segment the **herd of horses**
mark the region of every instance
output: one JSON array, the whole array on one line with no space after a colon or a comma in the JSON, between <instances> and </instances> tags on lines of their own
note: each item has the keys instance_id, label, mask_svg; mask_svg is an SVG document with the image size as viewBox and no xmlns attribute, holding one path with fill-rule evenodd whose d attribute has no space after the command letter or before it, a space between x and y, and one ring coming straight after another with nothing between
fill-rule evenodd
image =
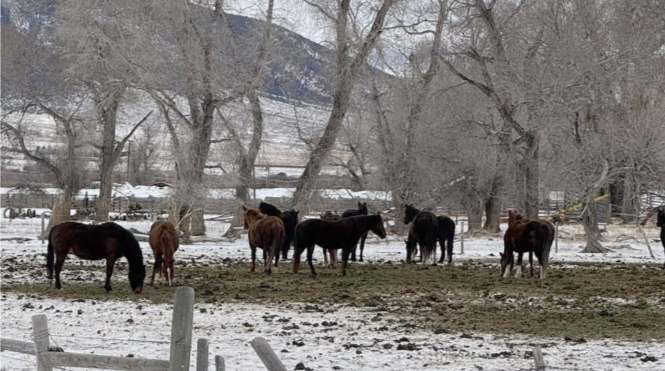
<instances>
[{"instance_id":1,"label":"herd of horses","mask_svg":"<svg viewBox=\"0 0 665 371\"><path fill-rule=\"evenodd\" d=\"M242 207L245 213L244 228L248 230L248 238L252 260L251 272L255 272L257 247L263 251L264 272L271 274L273 259L275 270L281 257L287 259L290 246L294 245L293 272L298 274L302 252L307 251L307 260L312 276L317 274L312 261L315 246L319 246L330 255L330 265L335 266L337 252L341 251L342 266L341 273L345 276L349 260L356 261L356 250L360 241L360 261L362 261L364 244L370 231L382 239L386 237L384 222L380 214L369 214L366 203L358 203L358 210L348 210L340 216L330 212L323 213L319 219L310 219L299 222L297 209L282 212L273 205L262 202L258 208ZM117 224L112 222L96 225L90 225L74 222L65 222L55 226L50 230L47 257L47 267L48 279L53 280L55 271L55 288L61 289L60 275L64 261L69 253L86 260L106 260L106 273L105 288L107 292L111 290L110 278L116 261L123 257L127 258L129 269L128 278L133 293L141 293L146 271L140 246L133 234ZM521 277L522 259L524 253L529 253L530 273L534 277L533 254L537 258L540 268L540 279L545 279L550 251L555 233L554 226L547 220L528 220L514 210L509 210L508 228L504 235L504 251L500 253L500 277L509 277L515 265L514 254L518 254L515 277ZM406 241L407 263L414 263L419 249L421 262L427 265L431 258L433 266L437 264L436 253L437 240L441 251L439 263L443 263L447 253L448 263L452 263L455 222L447 216L438 216L428 211L420 211L412 205L406 205L404 216L404 225L410 225ZM166 221L156 221L151 227L148 240L155 259L150 285L154 284L154 276L159 270L170 286L174 277L174 255L179 246L178 232L173 223ZM665 210L658 210L657 226L661 228L661 240L665 249Z\"/></svg>"}]
</instances>

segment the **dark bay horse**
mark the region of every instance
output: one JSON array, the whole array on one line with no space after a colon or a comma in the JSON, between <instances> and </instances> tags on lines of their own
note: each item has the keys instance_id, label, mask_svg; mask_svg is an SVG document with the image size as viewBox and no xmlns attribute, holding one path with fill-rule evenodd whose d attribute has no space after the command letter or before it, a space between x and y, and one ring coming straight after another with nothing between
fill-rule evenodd
<instances>
[{"instance_id":1,"label":"dark bay horse","mask_svg":"<svg viewBox=\"0 0 665 371\"><path fill-rule=\"evenodd\" d=\"M336 221L327 221L320 219L312 219L301 222L296 228L295 240L294 273L298 273L300 262L300 257L303 251L307 248L307 260L312 274L316 275L312 260L313 253L315 245L319 245L325 250L342 248L342 275L345 275L348 262L349 256L361 237L368 232L371 231L381 238L386 238L386 233L382 217L378 215L364 215L346 218Z\"/></svg>"},{"instance_id":2,"label":"dark bay horse","mask_svg":"<svg viewBox=\"0 0 665 371\"><path fill-rule=\"evenodd\" d=\"M438 230L438 239L441 251L441 256L438 263L443 263L445 259L447 250L448 260L448 264L452 263L453 247L456 223L449 217L444 215L437 216ZM409 224L418 214L421 211L412 205L406 205L404 223ZM415 258L415 240L412 248L414 253L411 258ZM409 240L407 240L407 252L409 249Z\"/></svg>"},{"instance_id":3,"label":"dark bay horse","mask_svg":"<svg viewBox=\"0 0 665 371\"><path fill-rule=\"evenodd\" d=\"M513 253L517 251L518 255L516 277L521 277L522 255L526 252L530 252L531 270L531 274L533 277L533 267L531 253L535 254L540 266L540 279L544 279L546 276L550 251L554 238L555 231L554 227L550 222L543 220L530 221L525 218L514 210L508 210L509 215L508 228L504 236L504 252L500 253L501 259L501 268L500 272L502 277L508 277L512 270L514 259Z\"/></svg>"},{"instance_id":4,"label":"dark bay horse","mask_svg":"<svg viewBox=\"0 0 665 371\"><path fill-rule=\"evenodd\" d=\"M405 212L405 224L411 223L406 247L407 251L407 263L411 263L415 253L416 243L420 249L421 257L424 264L427 264L431 255L433 254L433 265L436 265L436 244L439 233L438 228L438 220L435 214L425 211L419 211L411 205L407 205Z\"/></svg>"},{"instance_id":5,"label":"dark bay horse","mask_svg":"<svg viewBox=\"0 0 665 371\"><path fill-rule=\"evenodd\" d=\"M161 271L165 280L171 285L174 277L174 264L173 257L179 246L179 236L174 224L168 221L157 221L152 224L149 234L149 244L152 250L155 260L150 285L153 285L156 272Z\"/></svg>"},{"instance_id":6,"label":"dark bay horse","mask_svg":"<svg viewBox=\"0 0 665 371\"><path fill-rule=\"evenodd\" d=\"M331 249L327 250L323 249L324 253L324 265L330 264L330 268L333 267L338 259L338 253L339 249ZM338 221L343 218L339 215L335 214L330 211L327 211L323 214L321 214L320 219L327 221ZM328 261L328 253L330 257L330 263Z\"/></svg>"},{"instance_id":7,"label":"dark bay horse","mask_svg":"<svg viewBox=\"0 0 665 371\"><path fill-rule=\"evenodd\" d=\"M285 231L285 235L282 248L281 247L282 256L282 260L286 260L288 257L288 252L292 243L296 225L298 224L298 217L299 211L293 209L283 212L273 205L263 202L261 202L258 209L264 214L268 216L276 216L281 218L284 225Z\"/></svg>"},{"instance_id":8,"label":"dark bay horse","mask_svg":"<svg viewBox=\"0 0 665 371\"><path fill-rule=\"evenodd\" d=\"M242 207L245 212L244 228L248 230L248 238L251 251L252 263L251 273L255 271L256 259L256 247L263 249L264 265L264 272L269 274L272 273L271 267L273 256L275 260L275 268L277 268L279 257L279 253L282 246L285 234L284 228L284 224L279 217L264 215L257 209Z\"/></svg>"},{"instance_id":9,"label":"dark bay horse","mask_svg":"<svg viewBox=\"0 0 665 371\"><path fill-rule=\"evenodd\" d=\"M341 217L345 218L363 215L368 215L368 208L366 202L362 203L358 202L358 209L350 209L343 212ZM366 239L368 235L366 232L360 239L360 257L359 261L363 262L363 254L364 246ZM357 245L353 250L351 256L351 261L356 261L356 251Z\"/></svg>"},{"instance_id":10,"label":"dark bay horse","mask_svg":"<svg viewBox=\"0 0 665 371\"><path fill-rule=\"evenodd\" d=\"M53 269L55 265L55 285L57 289L61 289L60 272L67 256L71 252L77 257L87 260L97 260L106 259L106 275L105 288L107 292L112 290L110 280L116 260L124 257L128 260L129 270L128 278L133 292L137 294L141 293L145 275L145 266L143 262L143 256L138 242L132 233L115 223L111 222L98 225L90 225L74 222L64 222L53 227L50 232L47 254L47 263L48 279L53 279Z\"/></svg>"},{"instance_id":11,"label":"dark bay horse","mask_svg":"<svg viewBox=\"0 0 665 371\"><path fill-rule=\"evenodd\" d=\"M664 250L665 248L665 210L661 209L659 209L657 215L657 220L656 222L657 226L661 228L660 235L661 242L663 246ZM662 268L665 269L665 262Z\"/></svg>"}]
</instances>

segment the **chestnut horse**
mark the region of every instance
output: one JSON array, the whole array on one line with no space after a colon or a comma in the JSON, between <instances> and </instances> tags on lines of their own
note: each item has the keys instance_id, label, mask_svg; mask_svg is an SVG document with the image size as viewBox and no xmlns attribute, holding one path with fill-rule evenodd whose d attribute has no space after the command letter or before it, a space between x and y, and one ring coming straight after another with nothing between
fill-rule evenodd
<instances>
[{"instance_id":1,"label":"chestnut horse","mask_svg":"<svg viewBox=\"0 0 665 371\"><path fill-rule=\"evenodd\" d=\"M549 222L544 220L530 221L525 218L514 210L509 210L509 215L508 228L504 236L504 252L500 253L501 259L501 267L500 272L502 277L508 277L511 273L514 261L513 253L517 251L518 255L517 268L515 276L521 278L522 258L523 253L530 252L531 272L531 276L533 276L533 264L532 253L534 253L539 262L540 268L540 279L545 279L548 263L550 250L554 239L555 230L553 225Z\"/></svg>"},{"instance_id":2,"label":"chestnut horse","mask_svg":"<svg viewBox=\"0 0 665 371\"><path fill-rule=\"evenodd\" d=\"M371 231L383 239L387 236L381 216L377 214L367 216L363 215L354 217L344 218L338 221L328 221L320 219L312 219L301 222L296 228L295 238L294 273L298 273L300 262L300 257L303 251L307 248L307 259L312 275L316 275L312 260L313 253L315 245L319 245L325 250L342 248L342 275L346 275L346 270L350 254L355 247L362 236L368 232Z\"/></svg>"},{"instance_id":3,"label":"chestnut horse","mask_svg":"<svg viewBox=\"0 0 665 371\"><path fill-rule=\"evenodd\" d=\"M326 254L326 249L323 249L324 253L324 265L328 265L328 253L330 257L330 267L333 268L338 259L338 253L339 249L329 249ZM324 212L326 213L320 215L320 219L328 221L338 221L342 219L342 217L329 211ZM353 257L352 260L353 262Z\"/></svg>"},{"instance_id":4,"label":"chestnut horse","mask_svg":"<svg viewBox=\"0 0 665 371\"><path fill-rule=\"evenodd\" d=\"M298 224L298 215L299 211L292 209L284 212L272 205L261 201L259 207L259 211L268 216L276 216L281 218L284 225L285 231L285 235L282 248L282 260L286 260L288 257L288 252L292 243L296 225Z\"/></svg>"},{"instance_id":5,"label":"chestnut horse","mask_svg":"<svg viewBox=\"0 0 665 371\"><path fill-rule=\"evenodd\" d=\"M358 202L358 209L350 209L343 212L341 217L345 218L363 215L368 215L368 208L366 202L362 203ZM360 256L359 261L362 262L363 260L363 255L364 245L368 235L367 233L361 236L360 243ZM353 250L351 256L351 261L356 261L356 254L357 244Z\"/></svg>"},{"instance_id":6,"label":"chestnut horse","mask_svg":"<svg viewBox=\"0 0 665 371\"><path fill-rule=\"evenodd\" d=\"M156 272L161 271L165 280L171 285L174 277L174 263L173 259L174 253L179 249L179 236L174 224L168 221L157 221L152 224L149 234L149 244L153 252L155 259L150 285L153 285Z\"/></svg>"},{"instance_id":7,"label":"chestnut horse","mask_svg":"<svg viewBox=\"0 0 665 371\"><path fill-rule=\"evenodd\" d=\"M143 256L138 242L132 233L115 223L111 222L95 225L90 225L74 222L64 222L53 227L50 231L47 254L47 265L48 279L53 280L53 270L55 266L55 288L61 289L60 273L67 255L71 252L79 258L87 260L97 260L106 259L106 273L105 290L108 292L112 290L110 281L116 260L126 257L129 267L128 277L132 291L137 294L141 293L145 275L145 266L143 262Z\"/></svg>"},{"instance_id":8,"label":"chestnut horse","mask_svg":"<svg viewBox=\"0 0 665 371\"><path fill-rule=\"evenodd\" d=\"M256 261L256 247L263 249L264 265L264 272L269 274L272 273L271 267L273 256L275 260L275 269L278 265L280 248L282 248L285 234L284 224L280 218L275 216L264 216L258 209L243 207L244 212L245 210L244 228L248 230L248 238L251 251L252 263L251 273L255 271Z\"/></svg>"}]
</instances>

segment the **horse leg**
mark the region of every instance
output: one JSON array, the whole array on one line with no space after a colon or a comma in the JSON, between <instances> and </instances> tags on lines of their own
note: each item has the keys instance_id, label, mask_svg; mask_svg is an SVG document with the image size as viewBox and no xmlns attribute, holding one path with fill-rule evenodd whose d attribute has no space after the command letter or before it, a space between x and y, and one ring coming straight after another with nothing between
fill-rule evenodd
<instances>
[{"instance_id":1,"label":"horse leg","mask_svg":"<svg viewBox=\"0 0 665 371\"><path fill-rule=\"evenodd\" d=\"M445 239L441 237L440 237L438 241L439 246L440 248L441 254L440 258L438 262L441 263L443 263L445 259L446 252L445 247Z\"/></svg>"},{"instance_id":2,"label":"horse leg","mask_svg":"<svg viewBox=\"0 0 665 371\"><path fill-rule=\"evenodd\" d=\"M250 244L251 254L252 266L250 271L251 273L255 272L256 260L256 247Z\"/></svg>"},{"instance_id":3,"label":"horse leg","mask_svg":"<svg viewBox=\"0 0 665 371\"><path fill-rule=\"evenodd\" d=\"M307 259L312 275L317 275L312 260L315 247L315 245L313 245L307 247ZM324 255L325 257L325 252Z\"/></svg>"},{"instance_id":4,"label":"horse leg","mask_svg":"<svg viewBox=\"0 0 665 371\"><path fill-rule=\"evenodd\" d=\"M285 241L283 244L282 249L282 260L287 260L288 258L288 253L290 245L289 241Z\"/></svg>"},{"instance_id":5,"label":"horse leg","mask_svg":"<svg viewBox=\"0 0 665 371\"><path fill-rule=\"evenodd\" d=\"M271 262L268 261L268 255L266 250L265 249L262 249L263 251L264 270L264 273L267 272L269 266Z\"/></svg>"},{"instance_id":6,"label":"horse leg","mask_svg":"<svg viewBox=\"0 0 665 371\"><path fill-rule=\"evenodd\" d=\"M510 252L507 252L506 255L505 259L508 259L509 262L506 267L503 276L503 278L507 278L509 277L513 267L514 255L511 249Z\"/></svg>"},{"instance_id":7,"label":"horse leg","mask_svg":"<svg viewBox=\"0 0 665 371\"><path fill-rule=\"evenodd\" d=\"M447 242L446 246L448 254L448 263L451 264L452 264L453 247L454 237L455 236L451 236L448 240L447 238Z\"/></svg>"},{"instance_id":8,"label":"horse leg","mask_svg":"<svg viewBox=\"0 0 665 371\"><path fill-rule=\"evenodd\" d=\"M66 258L67 254L62 254L64 255L58 255L56 256L55 269L55 286L57 289L61 289L61 285L60 274L62 267Z\"/></svg>"},{"instance_id":9,"label":"horse leg","mask_svg":"<svg viewBox=\"0 0 665 371\"><path fill-rule=\"evenodd\" d=\"M107 257L106 262L106 277L105 288L106 292L108 292L112 290L110 280L113 272L114 266L116 259L115 257Z\"/></svg>"},{"instance_id":10,"label":"horse leg","mask_svg":"<svg viewBox=\"0 0 665 371\"><path fill-rule=\"evenodd\" d=\"M329 265L328 252L329 250L322 248L324 259L324 266L328 266ZM332 260L332 257L329 259Z\"/></svg>"},{"instance_id":11,"label":"horse leg","mask_svg":"<svg viewBox=\"0 0 665 371\"><path fill-rule=\"evenodd\" d=\"M529 257L530 271L530 275L533 279L534 276L533 261L533 252L529 252Z\"/></svg>"},{"instance_id":12,"label":"horse leg","mask_svg":"<svg viewBox=\"0 0 665 371\"><path fill-rule=\"evenodd\" d=\"M363 262L363 254L365 242L368 236L368 233L366 233L361 237L360 246L360 256L359 261L362 262Z\"/></svg>"},{"instance_id":13,"label":"horse leg","mask_svg":"<svg viewBox=\"0 0 665 371\"><path fill-rule=\"evenodd\" d=\"M161 266L161 253L155 252L155 261L153 266L153 270L150 283L151 286L154 285L154 279L157 271L160 270Z\"/></svg>"},{"instance_id":14,"label":"horse leg","mask_svg":"<svg viewBox=\"0 0 665 371\"><path fill-rule=\"evenodd\" d=\"M435 240L432 245L432 250L431 248L432 254L432 266L437 266L437 261L436 257L437 249L437 245L436 240ZM443 251L443 248L442 249Z\"/></svg>"},{"instance_id":15,"label":"horse leg","mask_svg":"<svg viewBox=\"0 0 665 371\"><path fill-rule=\"evenodd\" d=\"M356 260L356 250L358 245L356 244L353 248L351 254L351 261L356 262L357 258Z\"/></svg>"},{"instance_id":16,"label":"horse leg","mask_svg":"<svg viewBox=\"0 0 665 371\"><path fill-rule=\"evenodd\" d=\"M516 269L515 278L521 278L522 274L522 265L523 253L519 252L521 253L518 253L518 257Z\"/></svg>"}]
</instances>

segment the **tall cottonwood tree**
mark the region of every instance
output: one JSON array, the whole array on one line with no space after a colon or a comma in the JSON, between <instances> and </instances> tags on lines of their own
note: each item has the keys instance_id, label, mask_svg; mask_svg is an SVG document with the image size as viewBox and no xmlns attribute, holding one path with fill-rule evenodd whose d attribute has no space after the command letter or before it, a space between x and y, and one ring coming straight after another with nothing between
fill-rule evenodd
<instances>
[{"instance_id":1,"label":"tall cottonwood tree","mask_svg":"<svg viewBox=\"0 0 665 371\"><path fill-rule=\"evenodd\" d=\"M360 26L352 24L354 19L351 14L351 0L341 0L332 7L328 6L331 2L318 2L307 0L305 1L319 10L323 17L334 24L335 30L335 40L336 62L332 93L333 103L331 113L323 133L315 149L310 153L308 161L294 193L292 204L295 208L303 209L307 204L319 175L324 162L332 150L336 141L348 109L352 91L359 72L376 43L383 29L385 20L391 7L396 0L383 0L377 8L367 8L362 11L373 14L371 25L365 35L358 35L357 39L353 40L351 32L353 28Z\"/></svg>"}]
</instances>

